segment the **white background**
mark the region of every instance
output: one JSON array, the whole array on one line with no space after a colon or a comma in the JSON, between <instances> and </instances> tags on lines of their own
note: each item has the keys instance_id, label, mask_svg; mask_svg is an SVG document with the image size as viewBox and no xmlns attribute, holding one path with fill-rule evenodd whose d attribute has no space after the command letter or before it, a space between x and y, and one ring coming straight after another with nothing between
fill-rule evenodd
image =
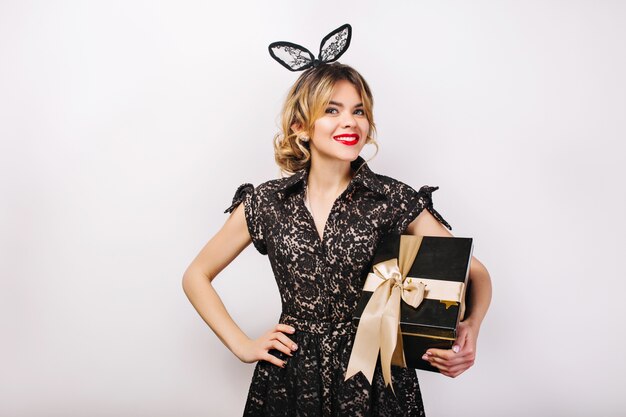
<instances>
[{"instance_id":1,"label":"white background","mask_svg":"<svg viewBox=\"0 0 626 417\"><path fill-rule=\"evenodd\" d=\"M285 93L299 74L289 72L269 57L266 46L277 39L300 43L316 53L322 36L346 22L353 24L353 44L340 61L358 68L373 88L381 149L370 168L418 187L425 184L441 186L433 196L436 209L452 224L454 235L475 237L475 255L485 263L493 278L494 300L481 332L476 366L457 379L418 372L428 416L622 416L626 414L623 306L625 233L624 153L626 102L626 4L618 1L524 1L311 2L3 1L0 5L0 416L236 416L242 413L254 365L239 362L200 319L182 292L181 277L187 265L227 218L223 213L239 184L278 177L271 146ZM251 337L257 337L277 321L281 305L267 260L250 247L213 282L233 317Z\"/></svg>"}]
</instances>

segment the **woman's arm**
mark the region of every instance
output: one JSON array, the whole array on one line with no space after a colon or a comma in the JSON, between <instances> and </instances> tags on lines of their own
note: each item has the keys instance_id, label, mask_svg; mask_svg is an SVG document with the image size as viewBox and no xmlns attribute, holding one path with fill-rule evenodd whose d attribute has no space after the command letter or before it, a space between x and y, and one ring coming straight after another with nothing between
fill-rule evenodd
<instances>
[{"instance_id":1,"label":"woman's arm","mask_svg":"<svg viewBox=\"0 0 626 417\"><path fill-rule=\"evenodd\" d=\"M211 283L214 278L251 242L244 213L244 205L240 204L229 217L223 226L217 233L202 249L185 271L182 282L183 290L196 310L202 318L225 345L241 360L248 363L260 360L266 360L278 366L285 366L283 361L268 353L269 349L277 349L291 356L291 351L295 345L283 332L293 333L293 328L287 325L279 324L256 340L250 340L233 320Z\"/></svg>"},{"instance_id":2,"label":"woman's arm","mask_svg":"<svg viewBox=\"0 0 626 417\"><path fill-rule=\"evenodd\" d=\"M458 376L474 364L476 344L481 324L487 312L491 299L492 291L490 275L484 265L477 258L472 257L470 264L469 278L471 289L467 303L468 308L464 319L459 325L457 340L451 350L429 349L423 358L439 369L442 374L452 377ZM415 235L452 237L453 235L429 212L425 208L407 228L406 233Z\"/></svg>"}]
</instances>

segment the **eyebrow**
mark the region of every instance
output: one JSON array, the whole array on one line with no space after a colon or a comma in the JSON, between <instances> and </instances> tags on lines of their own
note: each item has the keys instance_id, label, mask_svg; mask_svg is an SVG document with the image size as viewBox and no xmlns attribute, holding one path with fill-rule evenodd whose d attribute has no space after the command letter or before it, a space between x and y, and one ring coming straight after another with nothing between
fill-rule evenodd
<instances>
[{"instance_id":1,"label":"eyebrow","mask_svg":"<svg viewBox=\"0 0 626 417\"><path fill-rule=\"evenodd\" d=\"M330 102L329 100L329 105L335 105L340 107L344 107L345 106L341 103L337 102L331 100ZM355 105L354 108L363 107L363 103L359 103Z\"/></svg>"}]
</instances>

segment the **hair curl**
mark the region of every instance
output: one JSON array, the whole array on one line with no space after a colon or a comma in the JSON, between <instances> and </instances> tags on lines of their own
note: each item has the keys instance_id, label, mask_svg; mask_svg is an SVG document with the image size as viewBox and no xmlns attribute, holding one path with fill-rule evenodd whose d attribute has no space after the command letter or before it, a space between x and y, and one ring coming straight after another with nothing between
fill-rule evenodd
<instances>
[{"instance_id":1,"label":"hair curl","mask_svg":"<svg viewBox=\"0 0 626 417\"><path fill-rule=\"evenodd\" d=\"M274 152L276 162L283 172L290 174L309 167L311 155L308 142L302 141L301 135L312 137L316 120L323 116L325 109L331 99L333 88L338 81L345 80L353 84L360 95L364 111L370 126L365 144L373 144L378 150L378 145L375 138L376 129L373 119L373 97L370 89L364 78L354 69L349 66L336 62L329 64L323 64L305 71L298 79L289 91L283 108L281 125L282 131L274 137ZM294 131L293 126L299 126L300 130Z\"/></svg>"}]
</instances>

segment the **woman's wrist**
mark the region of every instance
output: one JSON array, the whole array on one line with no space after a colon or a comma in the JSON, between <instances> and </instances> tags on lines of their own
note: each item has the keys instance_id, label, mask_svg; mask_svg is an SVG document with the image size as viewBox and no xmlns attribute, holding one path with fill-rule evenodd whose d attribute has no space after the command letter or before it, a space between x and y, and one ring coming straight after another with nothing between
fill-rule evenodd
<instances>
[{"instance_id":1,"label":"woman's wrist","mask_svg":"<svg viewBox=\"0 0 626 417\"><path fill-rule=\"evenodd\" d=\"M246 346L250 341L252 339L248 338L245 334L242 334L237 340L233 342L231 346L229 347L231 351L237 358L241 359L244 355L244 351Z\"/></svg>"},{"instance_id":2,"label":"woman's wrist","mask_svg":"<svg viewBox=\"0 0 626 417\"><path fill-rule=\"evenodd\" d=\"M464 318L463 323L472 329L473 329L476 334L478 334L481 325L481 321L474 318L470 316L471 317Z\"/></svg>"}]
</instances>

